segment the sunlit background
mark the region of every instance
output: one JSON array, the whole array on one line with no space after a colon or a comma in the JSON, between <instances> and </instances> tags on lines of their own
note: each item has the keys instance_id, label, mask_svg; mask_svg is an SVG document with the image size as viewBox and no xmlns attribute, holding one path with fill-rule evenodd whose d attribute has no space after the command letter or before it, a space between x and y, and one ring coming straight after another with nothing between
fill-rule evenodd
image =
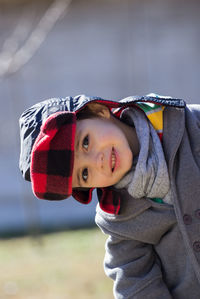
<instances>
[{"instance_id":1,"label":"sunlit background","mask_svg":"<svg viewBox=\"0 0 200 299\"><path fill-rule=\"evenodd\" d=\"M116 100L132 95L142 95L152 92L184 99L189 103L199 103L200 87L200 2L196 0L54 0L0 0L0 101L1 105L0 114L0 237L16 236L21 234L37 236L45 232L64 230L72 228L90 227L94 225L95 208L97 200L95 195L92 203L88 206L84 206L71 199L57 203L36 200L32 195L30 183L23 181L18 168L19 150L20 146L19 137L18 119L23 111L38 101L53 97L59 97L63 98L69 95L86 94ZM91 298L83 296L79 298Z\"/></svg>"}]
</instances>

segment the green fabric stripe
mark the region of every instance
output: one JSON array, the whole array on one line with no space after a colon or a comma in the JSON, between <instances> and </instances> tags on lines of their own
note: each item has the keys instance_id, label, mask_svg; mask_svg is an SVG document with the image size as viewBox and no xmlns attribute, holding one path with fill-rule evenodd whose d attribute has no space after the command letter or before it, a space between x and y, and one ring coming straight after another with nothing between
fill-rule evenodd
<instances>
[{"instance_id":1,"label":"green fabric stripe","mask_svg":"<svg viewBox=\"0 0 200 299\"><path fill-rule=\"evenodd\" d=\"M155 202L160 203L164 203L162 199L160 198L149 198Z\"/></svg>"},{"instance_id":2,"label":"green fabric stripe","mask_svg":"<svg viewBox=\"0 0 200 299\"><path fill-rule=\"evenodd\" d=\"M156 109L160 108L160 105L154 104L142 103L138 102L137 104L145 113Z\"/></svg>"}]
</instances>

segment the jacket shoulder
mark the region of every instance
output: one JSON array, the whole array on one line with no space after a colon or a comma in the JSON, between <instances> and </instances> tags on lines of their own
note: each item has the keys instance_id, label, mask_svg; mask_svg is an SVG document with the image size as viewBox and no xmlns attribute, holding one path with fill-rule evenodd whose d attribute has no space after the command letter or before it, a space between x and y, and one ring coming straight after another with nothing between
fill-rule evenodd
<instances>
[{"instance_id":1,"label":"jacket shoulder","mask_svg":"<svg viewBox=\"0 0 200 299\"><path fill-rule=\"evenodd\" d=\"M175 98L168 96L164 96L153 93L151 93L144 96L130 96L121 100L120 102L123 103L127 103L127 104L132 102L136 103L140 102L145 103L152 103L164 106L167 106L179 108L185 108L186 106L186 104L184 100L182 99Z\"/></svg>"}]
</instances>

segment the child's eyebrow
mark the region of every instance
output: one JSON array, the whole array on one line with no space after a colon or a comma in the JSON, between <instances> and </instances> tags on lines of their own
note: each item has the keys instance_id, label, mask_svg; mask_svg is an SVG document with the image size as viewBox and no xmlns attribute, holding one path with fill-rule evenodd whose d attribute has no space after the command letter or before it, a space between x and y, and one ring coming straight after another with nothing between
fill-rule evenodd
<instances>
[{"instance_id":1,"label":"child's eyebrow","mask_svg":"<svg viewBox=\"0 0 200 299\"><path fill-rule=\"evenodd\" d=\"M82 187L80 177L79 171L77 171L77 178L78 184L79 186L77 187Z\"/></svg>"},{"instance_id":2,"label":"child's eyebrow","mask_svg":"<svg viewBox=\"0 0 200 299\"><path fill-rule=\"evenodd\" d=\"M79 150L79 146L80 142L81 131L77 132L76 133L76 137L77 141L75 145L75 151L78 151Z\"/></svg>"},{"instance_id":3,"label":"child's eyebrow","mask_svg":"<svg viewBox=\"0 0 200 299\"><path fill-rule=\"evenodd\" d=\"M78 140L75 146L75 151L78 151L79 145L79 140L80 142L79 138L77 138Z\"/></svg>"},{"instance_id":4,"label":"child's eyebrow","mask_svg":"<svg viewBox=\"0 0 200 299\"><path fill-rule=\"evenodd\" d=\"M78 132L77 133L77 141L75 145L75 151L78 152L79 148L80 141L81 131L80 131ZM80 172L78 169L77 173L77 177L78 187L83 187L81 183Z\"/></svg>"}]
</instances>

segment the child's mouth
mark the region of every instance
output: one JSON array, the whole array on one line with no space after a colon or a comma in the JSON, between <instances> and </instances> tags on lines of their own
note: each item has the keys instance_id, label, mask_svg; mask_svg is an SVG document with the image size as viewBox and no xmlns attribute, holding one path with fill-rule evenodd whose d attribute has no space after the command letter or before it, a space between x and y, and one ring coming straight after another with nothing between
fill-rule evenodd
<instances>
[{"instance_id":1,"label":"child's mouth","mask_svg":"<svg viewBox=\"0 0 200 299\"><path fill-rule=\"evenodd\" d=\"M116 157L115 152L113 147L112 146L111 159L111 167L112 173L114 171L116 162Z\"/></svg>"}]
</instances>

